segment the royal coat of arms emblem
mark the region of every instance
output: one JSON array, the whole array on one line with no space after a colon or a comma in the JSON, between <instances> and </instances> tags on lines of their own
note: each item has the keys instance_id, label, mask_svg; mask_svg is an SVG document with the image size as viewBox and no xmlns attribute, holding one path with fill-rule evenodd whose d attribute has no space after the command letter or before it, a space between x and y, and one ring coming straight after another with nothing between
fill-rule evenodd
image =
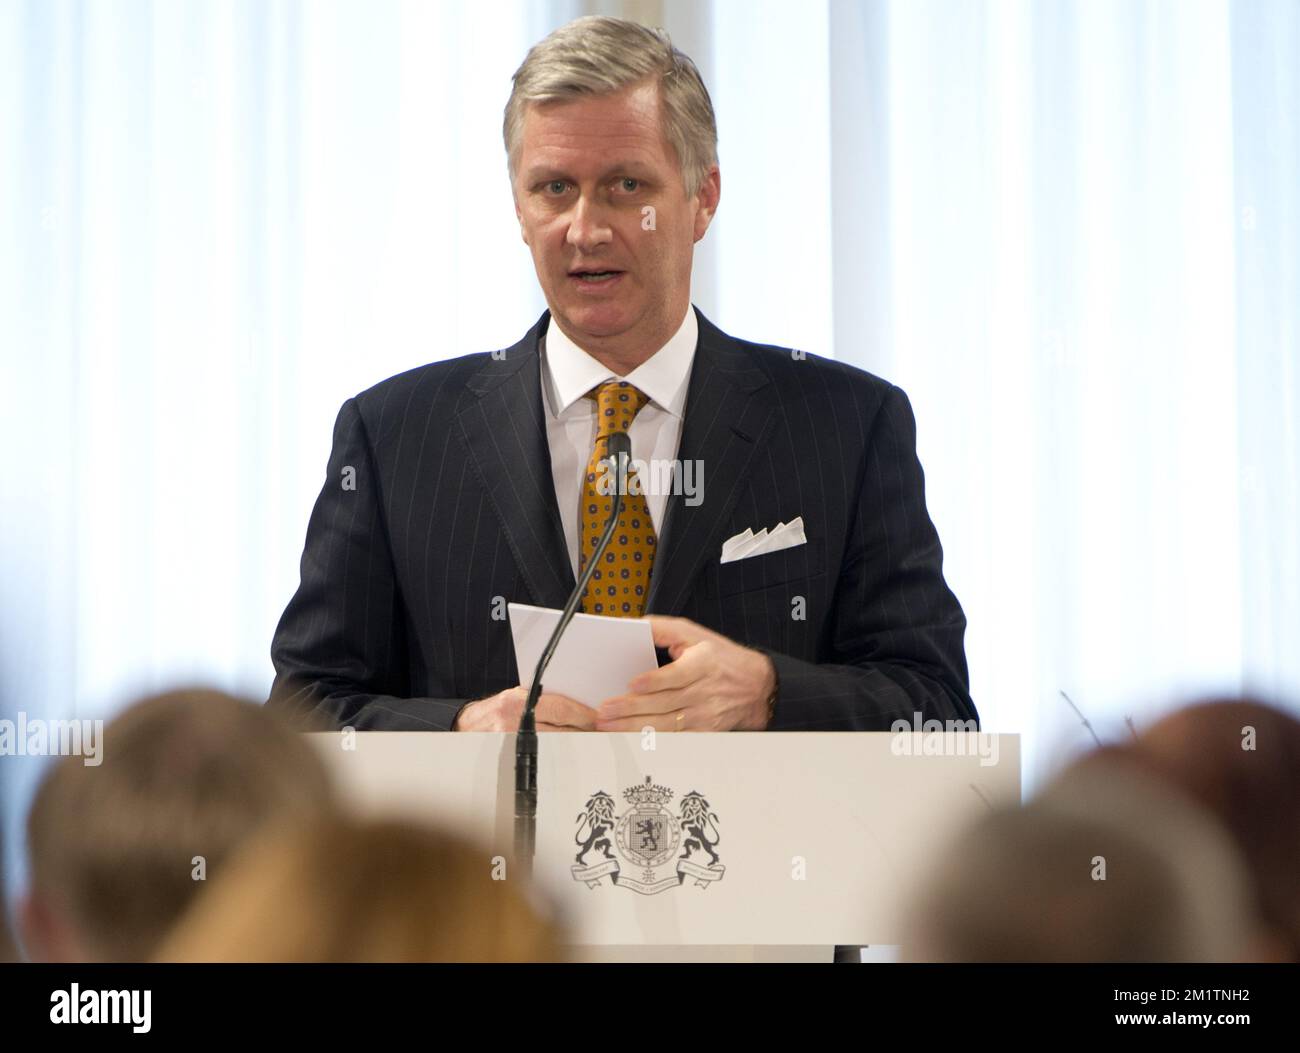
<instances>
[{"instance_id":1,"label":"royal coat of arms emblem","mask_svg":"<svg viewBox=\"0 0 1300 1053\"><path fill-rule=\"evenodd\" d=\"M701 889L722 878L726 870L716 850L720 840L718 818L703 795L693 790L681 798L676 815L671 809L673 790L655 783L648 775L643 783L624 789L623 796L628 808L620 817L613 798L602 790L591 796L578 816L575 843L580 847L571 870L574 878L595 889L607 876L611 884L650 896L682 885L689 877Z\"/></svg>"}]
</instances>

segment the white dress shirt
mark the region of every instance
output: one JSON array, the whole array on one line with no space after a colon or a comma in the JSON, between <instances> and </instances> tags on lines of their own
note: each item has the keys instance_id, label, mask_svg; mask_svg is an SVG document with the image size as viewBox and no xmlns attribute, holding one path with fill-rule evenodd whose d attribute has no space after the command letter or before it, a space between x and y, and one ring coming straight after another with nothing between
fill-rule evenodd
<instances>
[{"instance_id":1,"label":"white dress shirt","mask_svg":"<svg viewBox=\"0 0 1300 1053\"><path fill-rule=\"evenodd\" d=\"M540 343L542 393L546 411L547 434L559 511L575 578L578 574L580 511L583 479L597 436L596 402L583 397L594 387L619 376L570 340L551 319ZM650 397L629 428L633 459L668 462L676 458L679 447L689 378L698 339L698 323L694 309L689 304L683 322L666 344L642 364L622 378ZM657 536L661 536L669 494L645 493L647 504Z\"/></svg>"}]
</instances>

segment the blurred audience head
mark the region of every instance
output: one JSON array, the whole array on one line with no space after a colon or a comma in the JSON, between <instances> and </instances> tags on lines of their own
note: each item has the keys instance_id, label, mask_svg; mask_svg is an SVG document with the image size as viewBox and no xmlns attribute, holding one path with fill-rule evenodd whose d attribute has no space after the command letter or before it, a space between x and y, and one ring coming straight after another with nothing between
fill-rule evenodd
<instances>
[{"instance_id":1,"label":"blurred audience head","mask_svg":"<svg viewBox=\"0 0 1300 1053\"><path fill-rule=\"evenodd\" d=\"M0 964L14 962L18 959L17 949L12 937L9 925L9 905L4 878L4 867L0 864ZM4 830L0 826L0 862L4 857Z\"/></svg>"},{"instance_id":2,"label":"blurred audience head","mask_svg":"<svg viewBox=\"0 0 1300 1053\"><path fill-rule=\"evenodd\" d=\"M1185 707L1162 719L1141 735L1132 752L1148 769L1173 784L1219 820L1235 842L1248 869L1262 926L1260 956L1300 962L1300 721L1283 710L1251 700L1221 700Z\"/></svg>"},{"instance_id":3,"label":"blurred audience head","mask_svg":"<svg viewBox=\"0 0 1300 1053\"><path fill-rule=\"evenodd\" d=\"M1093 756L1068 771L1027 807L996 811L965 830L949 848L909 911L903 958L914 961L983 962L1161 962L1240 960L1249 953L1252 925L1244 875L1227 835L1196 807L1126 758Z\"/></svg>"},{"instance_id":4,"label":"blurred audience head","mask_svg":"<svg viewBox=\"0 0 1300 1053\"><path fill-rule=\"evenodd\" d=\"M208 690L187 690L151 697L124 711L104 728L102 762L88 767L79 756L66 756L54 763L38 789L28 817L29 889L20 910L20 932L30 958L41 962L146 961L198 893L219 874L240 844L272 820L308 822L332 807L333 795L324 765L307 743L261 706Z\"/></svg>"},{"instance_id":5,"label":"blurred audience head","mask_svg":"<svg viewBox=\"0 0 1300 1053\"><path fill-rule=\"evenodd\" d=\"M217 884L198 902L161 949L158 960L174 962L531 962L560 960L557 931L517 880L495 880L491 853L444 833L400 819L368 820L342 817L303 828L267 834L240 856Z\"/></svg>"}]
</instances>

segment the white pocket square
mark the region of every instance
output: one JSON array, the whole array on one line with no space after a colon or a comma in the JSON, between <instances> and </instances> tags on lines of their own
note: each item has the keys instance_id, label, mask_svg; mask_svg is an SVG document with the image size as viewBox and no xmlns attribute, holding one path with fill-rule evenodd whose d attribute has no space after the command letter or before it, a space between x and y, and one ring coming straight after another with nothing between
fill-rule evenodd
<instances>
[{"instance_id":1,"label":"white pocket square","mask_svg":"<svg viewBox=\"0 0 1300 1053\"><path fill-rule=\"evenodd\" d=\"M806 543L803 520L800 516L788 523L779 523L771 530L764 528L755 533L751 528L726 540L723 544L720 563L725 563L801 545Z\"/></svg>"}]
</instances>

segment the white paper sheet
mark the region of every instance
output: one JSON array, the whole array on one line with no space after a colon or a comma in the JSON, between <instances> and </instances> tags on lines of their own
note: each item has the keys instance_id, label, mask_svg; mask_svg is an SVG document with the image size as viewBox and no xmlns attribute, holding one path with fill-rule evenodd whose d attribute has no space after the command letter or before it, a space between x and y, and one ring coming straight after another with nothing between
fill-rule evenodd
<instances>
[{"instance_id":1,"label":"white paper sheet","mask_svg":"<svg viewBox=\"0 0 1300 1053\"><path fill-rule=\"evenodd\" d=\"M570 623L543 677L543 693L564 695L593 707L608 698L624 694L629 680L641 673L658 668L650 625L647 620L576 613ZM561 614L561 610L509 602L508 610L516 659L522 686L529 687L538 661Z\"/></svg>"}]
</instances>

